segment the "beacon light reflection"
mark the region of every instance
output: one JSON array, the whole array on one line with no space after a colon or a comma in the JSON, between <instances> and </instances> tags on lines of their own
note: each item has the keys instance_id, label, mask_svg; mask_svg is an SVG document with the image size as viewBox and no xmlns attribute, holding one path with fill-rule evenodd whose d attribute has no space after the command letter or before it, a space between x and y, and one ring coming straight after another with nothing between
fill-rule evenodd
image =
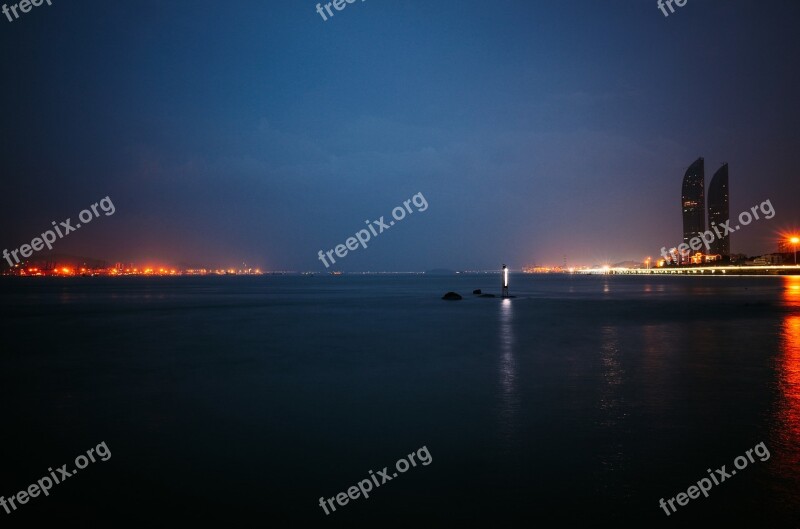
<instances>
[{"instance_id":1,"label":"beacon light reflection","mask_svg":"<svg viewBox=\"0 0 800 529\"><path fill-rule=\"evenodd\" d=\"M503 263L502 269L503 273L502 290L502 297L505 298L509 297L508 284L508 270L507 266Z\"/></svg>"}]
</instances>

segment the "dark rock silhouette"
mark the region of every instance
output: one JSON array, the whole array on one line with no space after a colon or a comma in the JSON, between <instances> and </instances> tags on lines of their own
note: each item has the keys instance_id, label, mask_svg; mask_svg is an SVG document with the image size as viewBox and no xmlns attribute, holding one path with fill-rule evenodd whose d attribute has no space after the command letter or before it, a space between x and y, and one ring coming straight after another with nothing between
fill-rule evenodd
<instances>
[{"instance_id":1,"label":"dark rock silhouette","mask_svg":"<svg viewBox=\"0 0 800 529\"><path fill-rule=\"evenodd\" d=\"M453 292L448 292L441 298L444 300L463 300L462 296L457 293Z\"/></svg>"},{"instance_id":2,"label":"dark rock silhouette","mask_svg":"<svg viewBox=\"0 0 800 529\"><path fill-rule=\"evenodd\" d=\"M473 294L476 295L480 295L482 293L481 289L475 289L477 290L473 290Z\"/></svg>"}]
</instances>

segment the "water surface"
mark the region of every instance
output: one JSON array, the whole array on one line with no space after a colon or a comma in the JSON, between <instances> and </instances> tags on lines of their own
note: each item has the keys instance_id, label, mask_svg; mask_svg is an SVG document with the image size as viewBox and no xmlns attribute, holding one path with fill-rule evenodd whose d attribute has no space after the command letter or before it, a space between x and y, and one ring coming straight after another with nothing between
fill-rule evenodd
<instances>
[{"instance_id":1,"label":"water surface","mask_svg":"<svg viewBox=\"0 0 800 529\"><path fill-rule=\"evenodd\" d=\"M470 521L510 525L522 519L548 528L578 523L613 523L625 527L690 527L711 523L770 523L797 526L800 499L800 277L511 276L512 300L476 298L471 289L499 293L499 277L487 275L431 276L346 276L173 277L169 278L0 278L3 347L0 356L0 394L3 398L3 468L0 493L8 497L104 440L113 454L109 462L92 464L75 476L0 520L25 524L44 520L79 521L91 526L173 526L199 520L241 526L251 519L265 523L296 520L353 526L422 521L437 525ZM412 469L327 517L318 504L320 496L331 497L425 445L434 462ZM756 462L667 518L657 501L675 496L713 471L762 442L770 449L770 460ZM449 289L462 293L464 301L447 303L439 298Z\"/></svg>"}]
</instances>

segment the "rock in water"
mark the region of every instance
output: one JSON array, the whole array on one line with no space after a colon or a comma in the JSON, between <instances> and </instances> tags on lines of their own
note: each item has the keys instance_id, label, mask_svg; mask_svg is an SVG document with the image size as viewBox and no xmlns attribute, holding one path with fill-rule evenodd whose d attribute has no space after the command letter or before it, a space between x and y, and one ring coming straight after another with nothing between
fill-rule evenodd
<instances>
[{"instance_id":1,"label":"rock in water","mask_svg":"<svg viewBox=\"0 0 800 529\"><path fill-rule=\"evenodd\" d=\"M473 290L473 294L476 295L480 295L482 293L481 289L475 289L477 290Z\"/></svg>"},{"instance_id":2,"label":"rock in water","mask_svg":"<svg viewBox=\"0 0 800 529\"><path fill-rule=\"evenodd\" d=\"M457 293L453 292L448 292L441 298L444 300L463 300L462 296Z\"/></svg>"}]
</instances>

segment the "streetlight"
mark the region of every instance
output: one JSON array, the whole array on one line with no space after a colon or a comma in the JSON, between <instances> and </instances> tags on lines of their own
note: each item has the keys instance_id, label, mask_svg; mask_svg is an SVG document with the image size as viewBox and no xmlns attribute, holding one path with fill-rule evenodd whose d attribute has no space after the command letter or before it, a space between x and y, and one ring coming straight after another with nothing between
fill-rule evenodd
<instances>
[{"instance_id":1,"label":"streetlight","mask_svg":"<svg viewBox=\"0 0 800 529\"><path fill-rule=\"evenodd\" d=\"M800 237L795 236L790 239L790 241L794 247L794 255L795 267L797 264L797 246L799 242L800 244Z\"/></svg>"},{"instance_id":2,"label":"streetlight","mask_svg":"<svg viewBox=\"0 0 800 529\"><path fill-rule=\"evenodd\" d=\"M503 274L502 297L504 298L508 297L508 269L507 267L504 263L502 268Z\"/></svg>"}]
</instances>

